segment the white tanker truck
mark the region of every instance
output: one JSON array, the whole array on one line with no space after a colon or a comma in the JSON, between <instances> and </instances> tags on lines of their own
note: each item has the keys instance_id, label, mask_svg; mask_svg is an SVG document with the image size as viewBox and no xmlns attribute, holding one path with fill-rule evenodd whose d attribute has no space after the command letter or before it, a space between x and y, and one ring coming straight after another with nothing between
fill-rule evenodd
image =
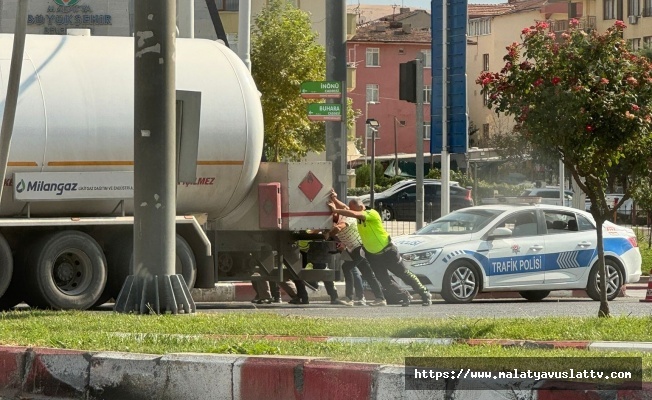
<instances>
[{"instance_id":1,"label":"white tanker truck","mask_svg":"<svg viewBox=\"0 0 652 400\"><path fill-rule=\"evenodd\" d=\"M0 209L0 309L6 309L24 301L33 306L61 309L86 309L116 297L130 270L133 246L133 163L134 63L133 38L72 36L27 35L16 117ZM201 93L198 135L178 129L178 158L184 158L184 168L192 167L194 181L180 183L177 188L177 272L183 275L189 287L212 288L218 279L249 280L254 268L265 279L274 280L318 271L301 271L299 253L294 244L298 234L331 227L326 201L332 178L330 163L261 163L263 144L263 121L259 93L249 72L236 54L216 41L178 38L176 50L176 90ZM13 35L0 35L0 99L5 100ZM178 101L178 115L190 115Z\"/></svg>"}]
</instances>

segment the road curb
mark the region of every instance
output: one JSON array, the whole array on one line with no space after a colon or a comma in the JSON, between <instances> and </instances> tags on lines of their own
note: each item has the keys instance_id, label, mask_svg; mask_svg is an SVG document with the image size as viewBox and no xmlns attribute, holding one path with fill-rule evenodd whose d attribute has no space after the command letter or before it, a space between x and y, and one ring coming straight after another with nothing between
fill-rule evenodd
<instances>
[{"instance_id":1,"label":"road curb","mask_svg":"<svg viewBox=\"0 0 652 400\"><path fill-rule=\"evenodd\" d=\"M214 288L206 289L202 289L192 288L191 294L195 302L240 302L251 301L257 295L249 282L221 282L216 284ZM480 300L485 299L502 299L521 298L518 292L508 292L498 291L481 293L475 298ZM550 293L549 297L562 298L589 298L585 290L555 290ZM328 301L331 299L322 284L317 291L309 291L309 298L314 301ZM646 290L648 285L639 283L624 286L618 297L628 297L627 291L632 290ZM345 293L345 286L343 282L335 282L335 286L342 298ZM290 297L281 290L283 301L289 301ZM441 300L443 298L438 294L433 294L433 299ZM373 298L373 293L368 293L368 298Z\"/></svg>"},{"instance_id":2,"label":"road curb","mask_svg":"<svg viewBox=\"0 0 652 400\"><path fill-rule=\"evenodd\" d=\"M90 399L144 398L197 400L202 399L246 400L257 399L275 400L296 399L302 400L341 399L372 400L439 398L476 398L475 392L463 391L464 382L436 382L426 390L406 390L406 368L400 365L333 361L325 358L254 356L183 353L160 355L112 352L96 352L7 346L0 348L0 360L1 392L19 389L22 394L45 396L57 399L85 398ZM540 381L521 391L530 399L552 399L566 393L549 389L571 386L563 382ZM504 399L506 394L513 392L494 386L482 392L482 399ZM587 389L563 398L571 400L596 399L599 394L596 390ZM635 393L643 398L652 394L652 384L644 383L642 391ZM619 394L627 391L615 389ZM451 397L455 391L461 392Z\"/></svg>"}]
</instances>

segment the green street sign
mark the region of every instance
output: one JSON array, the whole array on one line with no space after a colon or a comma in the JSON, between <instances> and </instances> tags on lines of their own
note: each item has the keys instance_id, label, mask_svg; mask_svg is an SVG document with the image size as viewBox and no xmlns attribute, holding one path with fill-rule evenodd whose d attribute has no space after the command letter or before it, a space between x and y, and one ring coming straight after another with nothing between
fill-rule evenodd
<instances>
[{"instance_id":1,"label":"green street sign","mask_svg":"<svg viewBox=\"0 0 652 400\"><path fill-rule=\"evenodd\" d=\"M340 81L308 81L301 84L300 89L301 97L306 98L341 98L342 94L342 86Z\"/></svg>"},{"instance_id":2,"label":"green street sign","mask_svg":"<svg viewBox=\"0 0 652 400\"><path fill-rule=\"evenodd\" d=\"M308 119L311 121L342 121L342 108L341 104L313 103L308 104Z\"/></svg>"}]
</instances>

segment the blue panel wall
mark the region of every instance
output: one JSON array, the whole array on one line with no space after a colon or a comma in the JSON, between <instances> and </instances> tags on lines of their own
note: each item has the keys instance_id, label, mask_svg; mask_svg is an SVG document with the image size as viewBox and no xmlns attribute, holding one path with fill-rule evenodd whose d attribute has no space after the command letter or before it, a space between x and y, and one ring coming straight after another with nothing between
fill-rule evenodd
<instances>
[{"instance_id":1,"label":"blue panel wall","mask_svg":"<svg viewBox=\"0 0 652 400\"><path fill-rule=\"evenodd\" d=\"M446 102L447 106L448 152L453 153L466 153L468 148L468 115L466 93L466 40L467 18L467 0L450 0L447 4L447 26L448 40L446 52L447 57L448 82ZM442 95L442 50L443 20L442 16L444 0L433 0L431 4L432 22L432 91L431 112L431 153L441 153L442 149Z\"/></svg>"}]
</instances>

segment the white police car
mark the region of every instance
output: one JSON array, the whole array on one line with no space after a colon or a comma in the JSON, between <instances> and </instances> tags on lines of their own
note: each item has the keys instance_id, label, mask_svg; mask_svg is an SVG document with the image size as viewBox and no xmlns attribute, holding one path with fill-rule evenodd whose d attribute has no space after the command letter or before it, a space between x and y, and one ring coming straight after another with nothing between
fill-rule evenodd
<instances>
[{"instance_id":1,"label":"white police car","mask_svg":"<svg viewBox=\"0 0 652 400\"><path fill-rule=\"evenodd\" d=\"M407 265L433 293L440 293L445 301L453 303L470 302L479 292L500 291L517 291L526 299L533 301L543 300L552 290L573 289L585 289L592 299L599 300L597 261L597 239L595 223L590 213L572 208L550 205L531 205L497 204L471 207L455 211L429 224L414 234L393 238ZM641 257L634 232L630 229L607 222L603 225L605 262L607 274L607 297L610 301L618 295L623 284L639 281L641 273Z\"/></svg>"}]
</instances>

